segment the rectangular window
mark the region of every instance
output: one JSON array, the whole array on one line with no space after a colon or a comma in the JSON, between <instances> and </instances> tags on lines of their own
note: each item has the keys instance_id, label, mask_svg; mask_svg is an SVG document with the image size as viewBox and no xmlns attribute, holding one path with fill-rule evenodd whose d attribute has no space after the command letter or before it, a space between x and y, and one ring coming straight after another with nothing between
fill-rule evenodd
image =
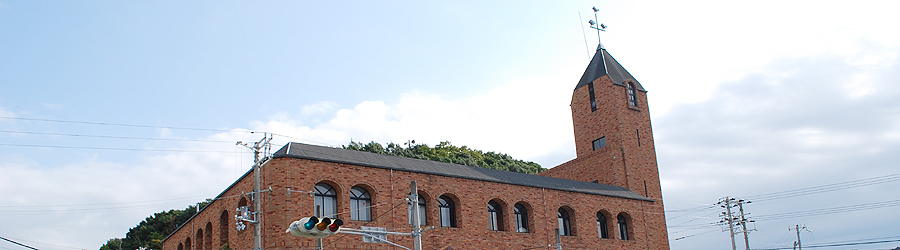
<instances>
[{"instance_id":1,"label":"rectangular window","mask_svg":"<svg viewBox=\"0 0 900 250\"><path fill-rule=\"evenodd\" d=\"M637 131L636 129L637 138L637 142L639 147L641 147L641 141L639 128Z\"/></svg>"},{"instance_id":2,"label":"rectangular window","mask_svg":"<svg viewBox=\"0 0 900 250\"><path fill-rule=\"evenodd\" d=\"M602 137L598 139L593 141L593 150L597 150L606 146L606 138L604 137Z\"/></svg>"},{"instance_id":3,"label":"rectangular window","mask_svg":"<svg viewBox=\"0 0 900 250\"><path fill-rule=\"evenodd\" d=\"M592 82L588 84L589 88L590 102L592 112L595 111L596 111L597 107L595 98L594 87Z\"/></svg>"}]
</instances>

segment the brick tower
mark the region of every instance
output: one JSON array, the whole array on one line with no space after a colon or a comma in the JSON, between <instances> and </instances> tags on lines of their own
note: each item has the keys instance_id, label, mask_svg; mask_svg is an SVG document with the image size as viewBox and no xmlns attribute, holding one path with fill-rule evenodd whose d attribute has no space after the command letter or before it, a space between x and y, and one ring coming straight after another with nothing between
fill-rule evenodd
<instances>
[{"instance_id":1,"label":"brick tower","mask_svg":"<svg viewBox=\"0 0 900 250\"><path fill-rule=\"evenodd\" d=\"M595 54L574 90L570 106L573 119L577 158L541 173L541 175L624 187L661 203L662 198L646 91L639 82L610 55L604 47L599 46Z\"/></svg>"}]
</instances>

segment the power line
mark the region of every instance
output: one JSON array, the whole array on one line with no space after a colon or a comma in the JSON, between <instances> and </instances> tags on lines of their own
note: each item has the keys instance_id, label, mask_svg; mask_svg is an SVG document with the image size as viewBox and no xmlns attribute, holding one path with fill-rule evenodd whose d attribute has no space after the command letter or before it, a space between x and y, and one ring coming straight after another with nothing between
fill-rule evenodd
<instances>
[{"instance_id":1,"label":"power line","mask_svg":"<svg viewBox=\"0 0 900 250\"><path fill-rule=\"evenodd\" d=\"M43 207L71 207L90 206L113 205L131 204L148 203L160 202L175 201L193 200L205 198L210 196L197 196L195 197L190 197L167 199L161 200L139 201L124 202L104 203L80 204L58 205L7 205L9 206L0 205L0 208L20 208Z\"/></svg>"},{"instance_id":2,"label":"power line","mask_svg":"<svg viewBox=\"0 0 900 250\"><path fill-rule=\"evenodd\" d=\"M203 150L194 150L172 149L147 149L125 148L99 147L73 146L46 145L22 144L18 144L0 143L0 146L28 147L49 148L77 149L105 150L128 151L140 151L163 152L175 152L198 153L234 153L231 151L225 151Z\"/></svg>"},{"instance_id":3,"label":"power line","mask_svg":"<svg viewBox=\"0 0 900 250\"><path fill-rule=\"evenodd\" d=\"M232 141L210 140L185 139L167 138L159 138L139 137L117 136L95 135L78 134L58 133L34 132L26 131L22 131L0 130L0 133L11 133L20 134L41 135L61 136L78 137L102 138L115 139L121 139L144 140L173 141L198 142L228 143L235 143Z\"/></svg>"},{"instance_id":4,"label":"power line","mask_svg":"<svg viewBox=\"0 0 900 250\"><path fill-rule=\"evenodd\" d=\"M889 175L875 177L844 182L791 190L758 195L747 196L747 198L756 201L763 201L779 199L820 193L840 190L873 185L886 183L900 181L900 174L893 174Z\"/></svg>"},{"instance_id":5,"label":"power line","mask_svg":"<svg viewBox=\"0 0 900 250\"><path fill-rule=\"evenodd\" d=\"M64 120L50 119L30 118L14 117L4 116L0 116L0 119L22 120L31 121L52 122L63 123L86 124L90 125L113 126L129 127L150 128L160 128L182 130L206 131L219 132L245 132L243 131L237 131L221 129L196 128L186 127L164 126L156 126L146 125L132 124L116 123L96 122L80 121Z\"/></svg>"},{"instance_id":6,"label":"power line","mask_svg":"<svg viewBox=\"0 0 900 250\"><path fill-rule=\"evenodd\" d=\"M822 248L844 246L865 245L896 242L900 242L900 239L895 239L891 240L868 240L870 241L862 240L858 240L855 242L839 242L823 243L806 246L803 248ZM774 248L756 249L752 250L782 250L793 249L793 247L783 247L779 248ZM896 237L889 237L894 239Z\"/></svg>"},{"instance_id":7,"label":"power line","mask_svg":"<svg viewBox=\"0 0 900 250\"><path fill-rule=\"evenodd\" d=\"M0 237L0 239L2 239L9 242L28 248L35 250L39 250L39 249L26 245L23 244L3 237Z\"/></svg>"},{"instance_id":8,"label":"power line","mask_svg":"<svg viewBox=\"0 0 900 250\"><path fill-rule=\"evenodd\" d=\"M59 245L41 242L34 241L30 240L23 239L9 238L11 239L23 242L28 242L32 244L34 244L50 246L65 248L74 249L84 249L84 248L68 246Z\"/></svg>"},{"instance_id":9,"label":"power line","mask_svg":"<svg viewBox=\"0 0 900 250\"><path fill-rule=\"evenodd\" d=\"M847 206L819 209L800 211L784 213L756 216L757 220L773 220L791 218L822 215L857 211L874 209L898 206L900 206L900 200L892 200L890 201L851 205Z\"/></svg>"}]
</instances>

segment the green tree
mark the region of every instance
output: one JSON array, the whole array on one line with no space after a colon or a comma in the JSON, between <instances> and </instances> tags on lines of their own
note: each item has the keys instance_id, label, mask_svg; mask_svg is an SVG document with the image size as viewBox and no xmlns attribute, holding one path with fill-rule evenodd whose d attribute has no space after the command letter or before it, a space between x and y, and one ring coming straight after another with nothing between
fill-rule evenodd
<instances>
[{"instance_id":1,"label":"green tree","mask_svg":"<svg viewBox=\"0 0 900 250\"><path fill-rule=\"evenodd\" d=\"M468 148L467 146L457 146L453 145L448 141L440 142L432 148L426 144L416 144L405 147L402 145L391 142L385 148L379 143L373 141L365 144L351 140L349 144L341 147L347 149L375 153L443 162L501 170L532 174L536 174L546 170L536 163L515 159L506 154L491 152L484 152L480 150Z\"/></svg>"},{"instance_id":2,"label":"green tree","mask_svg":"<svg viewBox=\"0 0 900 250\"><path fill-rule=\"evenodd\" d=\"M158 212L145 219L127 232L125 238L116 238L110 239L107 243L100 247L100 250L114 250L137 249L140 247L144 247L148 249L162 249L162 240L176 230L179 226L183 224L197 212L198 207L202 208L212 202L212 199L208 199L195 205L189 206L182 210L173 210Z\"/></svg>"}]
</instances>

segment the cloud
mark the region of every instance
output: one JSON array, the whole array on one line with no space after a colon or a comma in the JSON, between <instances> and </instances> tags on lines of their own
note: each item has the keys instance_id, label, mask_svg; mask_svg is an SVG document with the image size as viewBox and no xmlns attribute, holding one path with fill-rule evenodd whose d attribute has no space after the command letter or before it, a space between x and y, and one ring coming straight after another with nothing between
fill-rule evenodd
<instances>
[{"instance_id":1,"label":"cloud","mask_svg":"<svg viewBox=\"0 0 900 250\"><path fill-rule=\"evenodd\" d=\"M415 92L404 93L397 102L371 101L361 102L353 107L336 110L331 118L324 122L313 125L303 120L310 116L309 109L320 110L330 108L333 104L318 104L303 108L295 120L292 115L280 115L268 121L254 122L253 129L259 131L273 131L291 137L277 142L281 145L292 139L302 142L335 146L344 145L351 140L365 142L374 141L382 143L392 142L399 143L415 140L419 143L435 144L442 141L450 141L457 145L463 145L487 151L503 152L518 158L536 161L548 168L575 157L568 104L571 94L569 88L559 88L559 77L551 76L521 79L481 94L456 100L448 100L438 95Z\"/></svg>"},{"instance_id":2,"label":"cloud","mask_svg":"<svg viewBox=\"0 0 900 250\"><path fill-rule=\"evenodd\" d=\"M711 204L726 196L742 197L848 181L898 173L896 167L900 162L900 93L894 83L900 82L900 65L897 61L898 50L885 50L851 55L825 55L778 60L741 79L719 85L708 100L697 103L675 105L667 115L653 118L662 181L668 210ZM759 243L777 241L785 227L798 223L816 222L816 237L848 240L879 236L879 231L889 231L888 223L900 221L898 216L875 216L883 213L872 211L775 221L759 221L752 240L759 247L767 246ZM781 200L757 202L748 207L756 215L772 214L900 199L900 194L882 191L900 188L896 182L868 188L858 188ZM711 249L711 243L727 245L728 235L707 234L673 242L673 249ZM677 226L698 224L686 221L695 217L685 216L668 221L671 232L679 231ZM670 234L670 239L717 228L708 226L678 234ZM718 209L711 209L708 217L698 220L704 222L716 222ZM856 219L848 229L848 215ZM672 218L684 213L669 213L667 217Z\"/></svg>"}]
</instances>

